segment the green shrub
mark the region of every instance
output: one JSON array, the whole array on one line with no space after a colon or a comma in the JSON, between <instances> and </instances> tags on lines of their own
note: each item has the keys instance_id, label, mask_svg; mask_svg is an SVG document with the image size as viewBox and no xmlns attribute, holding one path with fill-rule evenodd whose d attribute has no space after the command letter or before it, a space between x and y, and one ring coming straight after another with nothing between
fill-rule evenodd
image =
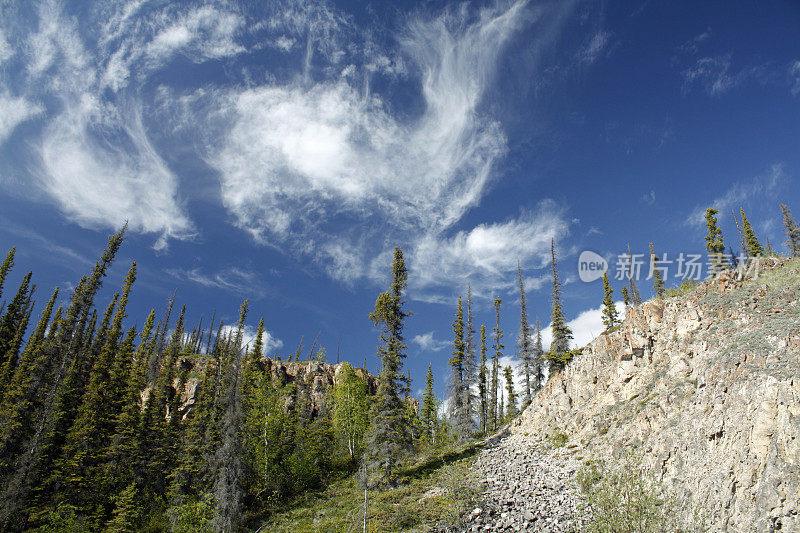
<instances>
[{"instance_id":1,"label":"green shrub","mask_svg":"<svg viewBox=\"0 0 800 533\"><path fill-rule=\"evenodd\" d=\"M678 530L676 521L677 507L665 493L657 482L646 475L639 464L628 457L614 468L608 467L603 461L588 460L576 476L591 511L592 519L589 525L589 531L608 533L646 533Z\"/></svg>"},{"instance_id":2,"label":"green shrub","mask_svg":"<svg viewBox=\"0 0 800 533\"><path fill-rule=\"evenodd\" d=\"M697 287L699 285L698 282L692 279L685 279L679 286L668 289L665 292L665 296L670 297L681 296L689 293L694 291Z\"/></svg>"}]
</instances>

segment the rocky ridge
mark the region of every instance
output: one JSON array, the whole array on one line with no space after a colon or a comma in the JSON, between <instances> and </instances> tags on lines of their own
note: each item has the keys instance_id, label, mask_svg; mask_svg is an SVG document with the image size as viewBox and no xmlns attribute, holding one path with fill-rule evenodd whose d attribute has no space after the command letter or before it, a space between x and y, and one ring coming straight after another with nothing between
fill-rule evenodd
<instances>
[{"instance_id":1,"label":"rocky ridge","mask_svg":"<svg viewBox=\"0 0 800 533\"><path fill-rule=\"evenodd\" d=\"M727 272L685 294L628 308L626 319L618 329L595 339L561 372L551 378L532 403L510 427L510 435L476 464L494 464L517 481L502 481L506 491L496 501L515 500L509 494L518 492L537 473L524 474L526 461L541 461L542 455L510 455L512 451L531 450L560 433L566 434L569 444L559 453L614 462L629 454L639 457L646 472L660 482L680 503L686 524L694 522L698 510L712 531L800 531L800 261L772 258L760 261L751 272ZM544 471L572 474L574 465L566 461ZM515 514L517 526L531 520ZM527 508L534 510L536 500L528 500ZM569 501L565 482L561 490Z\"/></svg>"}]
</instances>

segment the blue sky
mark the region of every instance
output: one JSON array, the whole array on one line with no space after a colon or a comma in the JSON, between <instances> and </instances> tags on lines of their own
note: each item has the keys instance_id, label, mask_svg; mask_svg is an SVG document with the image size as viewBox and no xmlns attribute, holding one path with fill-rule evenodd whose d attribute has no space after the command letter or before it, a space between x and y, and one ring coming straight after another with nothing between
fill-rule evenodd
<instances>
[{"instance_id":1,"label":"blue sky","mask_svg":"<svg viewBox=\"0 0 800 533\"><path fill-rule=\"evenodd\" d=\"M455 300L471 282L478 323L493 324L491 298L501 296L509 356L518 326L517 261L524 269L532 317L549 323L549 243L555 238L560 257L566 311L580 343L599 333L600 284L577 279L577 256L585 248L601 253L612 264L629 243L635 253L645 253L651 240L666 257L703 252L702 210L718 206L727 242L737 248L731 210L744 207L759 236L778 249L783 241L778 201L800 210L800 6L795 2L411 2L226 2L41 2L2 6L0 13L0 249L18 245L17 269L6 287L7 294L26 269L33 269L41 301L56 284L68 289L91 266L110 232L127 220L131 231L103 292L102 307L135 258L140 272L129 316L140 323L151 306L161 307L175 287L193 322L212 311L232 322L243 297L251 299L252 325L263 314L273 350L285 357L304 335L306 347L318 333L329 354L374 368L377 333L366 318L378 292L385 288L393 246L402 245L410 272L407 364L418 388L431 361L442 394Z\"/></svg>"}]
</instances>

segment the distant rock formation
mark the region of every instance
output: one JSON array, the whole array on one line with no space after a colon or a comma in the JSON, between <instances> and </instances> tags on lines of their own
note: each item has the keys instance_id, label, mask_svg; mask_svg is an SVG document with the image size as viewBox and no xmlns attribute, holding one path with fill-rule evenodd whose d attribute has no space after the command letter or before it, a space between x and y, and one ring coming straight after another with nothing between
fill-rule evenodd
<instances>
[{"instance_id":1,"label":"distant rock formation","mask_svg":"<svg viewBox=\"0 0 800 533\"><path fill-rule=\"evenodd\" d=\"M651 301L637 307L628 307L626 319L617 330L594 339L562 372L554 376L510 429L517 438L542 439L566 431L574 455L615 460L630 452L643 458L643 466L680 500L688 521L699 508L713 531L800 531L800 259L763 259L752 277L730 272L704 283L688 294Z\"/></svg>"},{"instance_id":2,"label":"distant rock formation","mask_svg":"<svg viewBox=\"0 0 800 533\"><path fill-rule=\"evenodd\" d=\"M260 361L261 370L271 375L273 383L279 383L284 385L295 384L308 390L311 406L311 418L315 417L329 408L327 402L329 394L338 377L342 363L332 364L316 361L289 362L263 357ZM204 365L208 362L204 359L192 359L186 358L181 360L181 364L187 367L191 373L181 394L181 416L186 417L194 405ZM364 369L359 367L354 367L355 373L365 381L368 387L369 394L374 394L377 389L377 379ZM287 411L295 408L295 404L293 398L288 398L286 404ZM178 383L177 378L172 386L177 387Z\"/></svg>"}]
</instances>

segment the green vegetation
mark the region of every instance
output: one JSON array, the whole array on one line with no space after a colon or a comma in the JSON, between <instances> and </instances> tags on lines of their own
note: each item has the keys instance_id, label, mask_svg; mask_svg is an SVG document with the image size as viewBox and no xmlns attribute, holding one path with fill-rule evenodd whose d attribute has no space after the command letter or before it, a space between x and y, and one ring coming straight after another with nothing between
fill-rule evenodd
<instances>
[{"instance_id":1,"label":"green vegetation","mask_svg":"<svg viewBox=\"0 0 800 533\"><path fill-rule=\"evenodd\" d=\"M588 460L577 475L577 479L592 514L592 520L589 525L589 531L607 533L639 533L679 531L676 518L679 508L673 500L664 492L656 481L648 477L638 463L629 456L612 468L602 461Z\"/></svg>"},{"instance_id":2,"label":"green vegetation","mask_svg":"<svg viewBox=\"0 0 800 533\"><path fill-rule=\"evenodd\" d=\"M479 448L475 446L450 446L423 449L416 462L406 464L398 469L395 488L380 487L367 491L367 532L405 531L411 529L426 530L434 526L457 526L463 518L465 512L476 504L479 493L478 484L470 481L470 466ZM364 516L364 488L357 475L334 482L324 490L304 495L276 514L262 526L262 531L295 533L325 531L362 531Z\"/></svg>"},{"instance_id":3,"label":"green vegetation","mask_svg":"<svg viewBox=\"0 0 800 533\"><path fill-rule=\"evenodd\" d=\"M764 250L760 244L742 208L740 208L740 212L742 220L742 228L744 239L745 250L749 258L750 257L764 256Z\"/></svg>"},{"instance_id":4,"label":"green vegetation","mask_svg":"<svg viewBox=\"0 0 800 533\"><path fill-rule=\"evenodd\" d=\"M618 315L613 298L613 290L610 285L609 279L606 271L604 271L602 280L603 284L604 297L602 301L602 320L606 328L605 332L609 332L614 328L618 321Z\"/></svg>"},{"instance_id":5,"label":"green vegetation","mask_svg":"<svg viewBox=\"0 0 800 533\"><path fill-rule=\"evenodd\" d=\"M659 258L655 255L653 243L649 243L650 255L650 268L653 278L653 285L654 291L657 297L663 297L665 284L661 271L658 265Z\"/></svg>"},{"instance_id":6,"label":"green vegetation","mask_svg":"<svg viewBox=\"0 0 800 533\"><path fill-rule=\"evenodd\" d=\"M789 250L790 255L793 257L800 257L800 228L794 220L788 206L781 203L780 206L783 217L783 223L787 238L785 244Z\"/></svg>"},{"instance_id":7,"label":"green vegetation","mask_svg":"<svg viewBox=\"0 0 800 533\"><path fill-rule=\"evenodd\" d=\"M561 300L561 285L558 273L557 264L557 260L555 252L554 239L551 242L551 263L553 288L552 297L552 338L550 352L547 356L550 363L551 373L562 369L571 359L573 354L569 349L569 342L572 338L572 333L566 322L563 312Z\"/></svg>"},{"instance_id":8,"label":"green vegetation","mask_svg":"<svg viewBox=\"0 0 800 533\"><path fill-rule=\"evenodd\" d=\"M670 297L682 296L694 291L699 285L697 281L690 279L685 279L679 286L668 289L664 292L665 296Z\"/></svg>"}]
</instances>

